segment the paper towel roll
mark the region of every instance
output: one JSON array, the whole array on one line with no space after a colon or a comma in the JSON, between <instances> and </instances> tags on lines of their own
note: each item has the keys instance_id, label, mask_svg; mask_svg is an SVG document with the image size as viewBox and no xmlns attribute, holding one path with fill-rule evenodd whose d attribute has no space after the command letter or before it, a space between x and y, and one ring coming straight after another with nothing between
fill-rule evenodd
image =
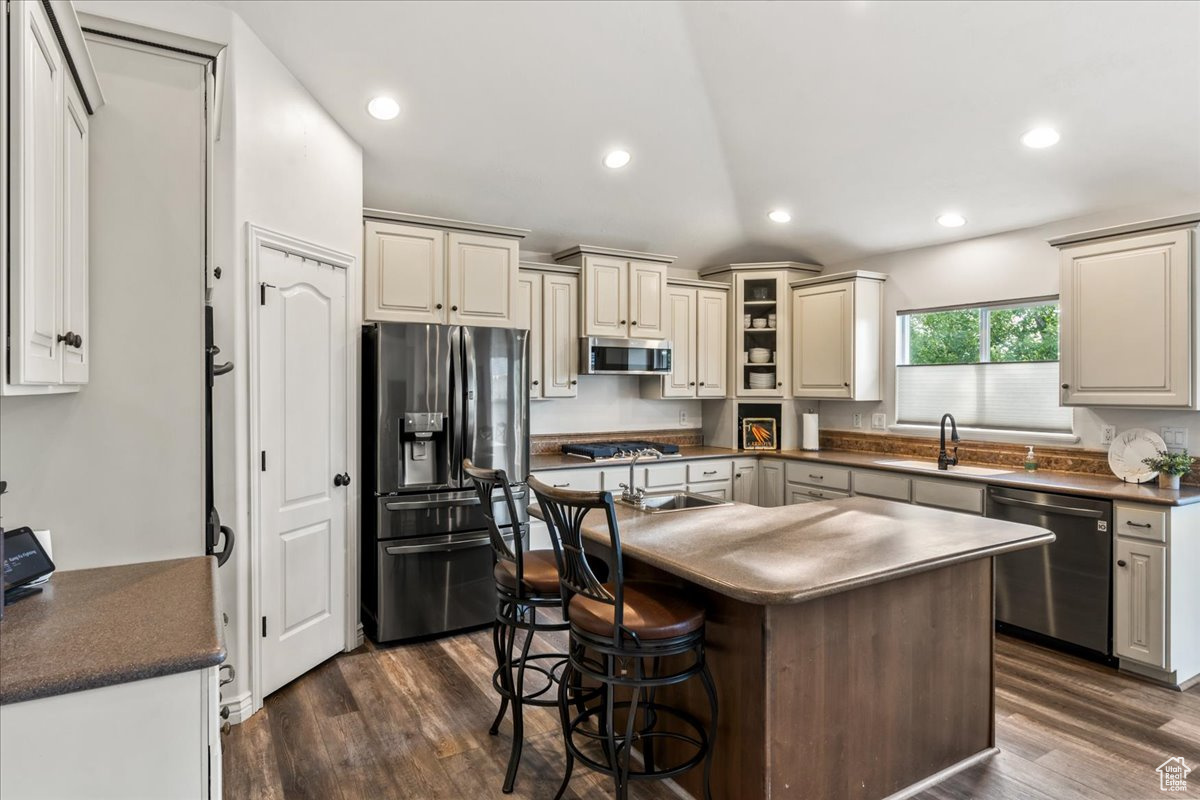
<instances>
[{"instance_id":1,"label":"paper towel roll","mask_svg":"<svg viewBox=\"0 0 1200 800\"><path fill-rule=\"evenodd\" d=\"M819 433L818 414L814 413L804 413L802 416L802 430L801 445L803 450L819 450Z\"/></svg>"}]
</instances>

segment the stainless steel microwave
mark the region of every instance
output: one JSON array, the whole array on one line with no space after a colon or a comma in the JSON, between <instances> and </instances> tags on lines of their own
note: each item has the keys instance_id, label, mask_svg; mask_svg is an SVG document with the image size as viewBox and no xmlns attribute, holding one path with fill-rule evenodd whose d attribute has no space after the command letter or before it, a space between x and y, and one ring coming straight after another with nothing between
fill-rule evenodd
<instances>
[{"instance_id":1,"label":"stainless steel microwave","mask_svg":"<svg viewBox=\"0 0 1200 800\"><path fill-rule=\"evenodd\" d=\"M581 341L581 370L583 374L612 374L649 375L670 374L672 367L672 349L670 340L617 339L612 338L584 337Z\"/></svg>"}]
</instances>

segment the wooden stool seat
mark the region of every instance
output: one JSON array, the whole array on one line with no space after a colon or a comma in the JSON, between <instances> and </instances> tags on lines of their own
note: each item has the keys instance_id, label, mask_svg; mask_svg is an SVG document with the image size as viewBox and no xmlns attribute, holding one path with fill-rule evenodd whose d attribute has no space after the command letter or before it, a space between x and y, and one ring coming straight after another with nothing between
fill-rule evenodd
<instances>
[{"instance_id":1,"label":"wooden stool seat","mask_svg":"<svg viewBox=\"0 0 1200 800\"><path fill-rule=\"evenodd\" d=\"M622 626L643 639L667 639L685 635L704 628L705 611L665 585L633 581L624 583ZM612 636L615 605L598 601L584 595L574 595L569 604L569 617L572 623L587 632L602 636Z\"/></svg>"},{"instance_id":2,"label":"wooden stool seat","mask_svg":"<svg viewBox=\"0 0 1200 800\"><path fill-rule=\"evenodd\" d=\"M559 574L553 550L534 550L523 552L523 580L524 588L543 597L558 597L560 592ZM494 578L499 585L512 589L517 589L516 561L498 560L494 568Z\"/></svg>"}]
</instances>

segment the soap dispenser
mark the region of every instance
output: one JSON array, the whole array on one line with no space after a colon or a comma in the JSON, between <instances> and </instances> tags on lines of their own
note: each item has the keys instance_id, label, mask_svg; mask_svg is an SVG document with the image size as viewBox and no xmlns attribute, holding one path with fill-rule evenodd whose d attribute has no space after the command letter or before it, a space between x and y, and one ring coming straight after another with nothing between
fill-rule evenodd
<instances>
[{"instance_id":1,"label":"soap dispenser","mask_svg":"<svg viewBox=\"0 0 1200 800\"><path fill-rule=\"evenodd\" d=\"M1035 471L1037 468L1037 462L1033 447L1028 445L1026 454L1025 456L1024 467L1026 471Z\"/></svg>"}]
</instances>

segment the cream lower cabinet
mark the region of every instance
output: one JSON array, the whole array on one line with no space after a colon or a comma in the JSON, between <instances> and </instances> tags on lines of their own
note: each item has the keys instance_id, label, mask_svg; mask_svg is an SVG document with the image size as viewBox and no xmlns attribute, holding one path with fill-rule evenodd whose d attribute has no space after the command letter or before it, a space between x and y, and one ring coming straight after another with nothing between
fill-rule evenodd
<instances>
[{"instance_id":1,"label":"cream lower cabinet","mask_svg":"<svg viewBox=\"0 0 1200 800\"><path fill-rule=\"evenodd\" d=\"M758 482L759 470L759 463L757 459L739 459L734 461L734 471L733 498L734 502L756 505L760 504L760 495Z\"/></svg>"},{"instance_id":2,"label":"cream lower cabinet","mask_svg":"<svg viewBox=\"0 0 1200 800\"><path fill-rule=\"evenodd\" d=\"M848 272L791 282L791 364L792 396L800 398L876 401L882 399L882 283L887 277L878 273Z\"/></svg>"},{"instance_id":3,"label":"cream lower cabinet","mask_svg":"<svg viewBox=\"0 0 1200 800\"><path fill-rule=\"evenodd\" d=\"M643 339L657 340L666 338L670 329L667 278L667 267L675 257L584 246L579 246L553 254L557 263L581 267L580 312L582 335L589 337Z\"/></svg>"},{"instance_id":4,"label":"cream lower cabinet","mask_svg":"<svg viewBox=\"0 0 1200 800\"><path fill-rule=\"evenodd\" d=\"M51 19L52 9L41 3L24 0L12 4L5 22L6 65L10 77L3 89L7 146L4 156L5 200L7 246L0 248L4 265L0 279L0 317L6 317L8 344L0 358L4 373L0 388L3 394L44 394L74 391L88 382L90 362L88 233L89 113L77 85L74 73L84 72L95 84L90 59L86 64L62 50L55 25L79 28L74 16ZM88 97L94 109L103 101L98 97Z\"/></svg>"},{"instance_id":5,"label":"cream lower cabinet","mask_svg":"<svg viewBox=\"0 0 1200 800\"><path fill-rule=\"evenodd\" d=\"M413 224L368 217L364 225L364 320L382 322L412 322L493 327L513 327L517 302L520 229L508 229L505 235L438 228L436 219L428 218L428 224Z\"/></svg>"},{"instance_id":6,"label":"cream lower cabinet","mask_svg":"<svg viewBox=\"0 0 1200 800\"><path fill-rule=\"evenodd\" d=\"M579 368L578 325L578 276L557 271L543 271L535 264L529 264L519 272L513 326L529 329L530 399L577 397Z\"/></svg>"},{"instance_id":7,"label":"cream lower cabinet","mask_svg":"<svg viewBox=\"0 0 1200 800\"><path fill-rule=\"evenodd\" d=\"M720 283L701 288L698 281L672 283L668 289L669 338L672 344L672 372L660 378L644 378L642 385L642 395L649 398L725 398L728 389L727 374L727 287Z\"/></svg>"},{"instance_id":8,"label":"cream lower cabinet","mask_svg":"<svg viewBox=\"0 0 1200 800\"><path fill-rule=\"evenodd\" d=\"M1118 537L1115 550L1116 564L1114 587L1114 648L1118 656L1159 668L1166 667L1165 635L1166 586L1165 581L1167 549L1165 545Z\"/></svg>"},{"instance_id":9,"label":"cream lower cabinet","mask_svg":"<svg viewBox=\"0 0 1200 800\"><path fill-rule=\"evenodd\" d=\"M1158 229L1113 233L1111 229L1051 241L1060 247L1060 367L1062 405L1196 408L1199 401L1195 388L1198 352L1195 342L1196 228L1200 215L1147 225Z\"/></svg>"},{"instance_id":10,"label":"cream lower cabinet","mask_svg":"<svg viewBox=\"0 0 1200 800\"><path fill-rule=\"evenodd\" d=\"M775 507L786 505L784 468L785 461L764 458L759 460L758 475L758 504L764 507Z\"/></svg>"}]
</instances>

